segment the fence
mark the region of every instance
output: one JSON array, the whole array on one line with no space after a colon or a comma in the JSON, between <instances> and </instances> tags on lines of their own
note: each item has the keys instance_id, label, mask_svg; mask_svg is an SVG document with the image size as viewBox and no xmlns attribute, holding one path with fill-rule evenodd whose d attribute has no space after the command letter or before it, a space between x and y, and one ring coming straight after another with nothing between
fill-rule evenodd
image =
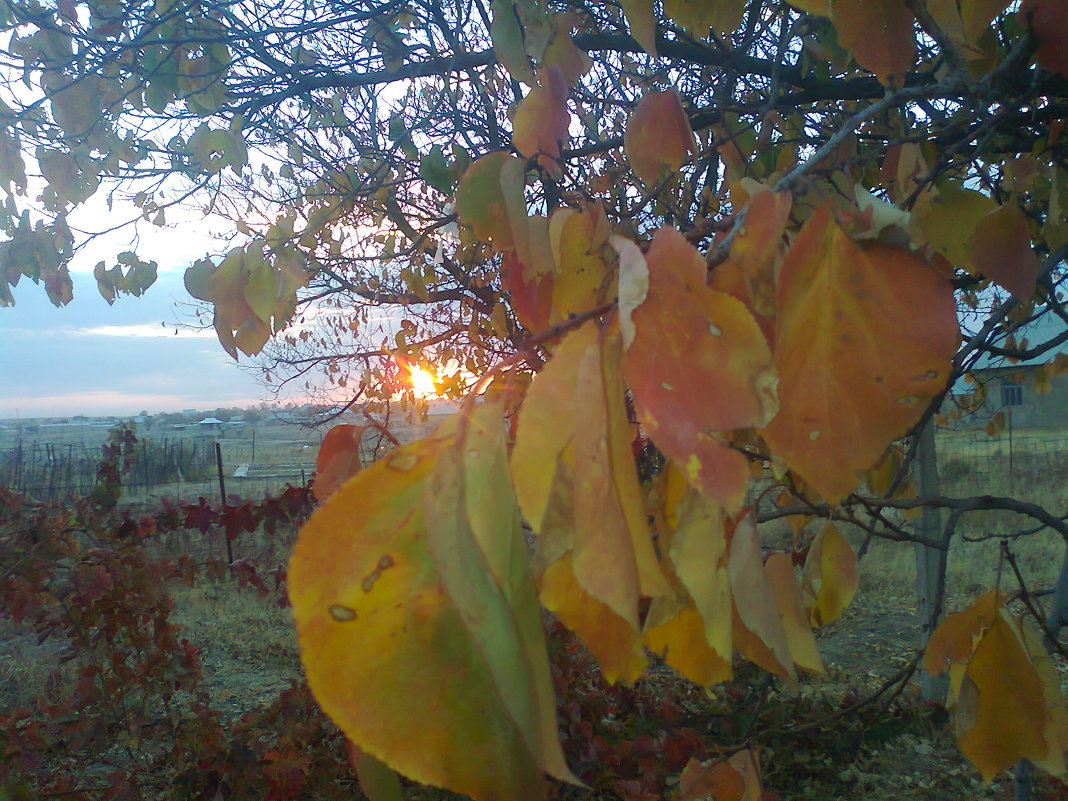
<instances>
[{"instance_id":1,"label":"fence","mask_svg":"<svg viewBox=\"0 0 1068 801\"><path fill-rule=\"evenodd\" d=\"M177 498L210 497L218 492L215 446L218 441L221 448L228 494L252 497L284 488L286 484L305 484L313 472L320 434L299 429L285 429L272 436L257 438L255 432L241 437L187 436L141 437L137 443L132 467L123 477L124 500L147 500L164 495ZM42 500L52 500L91 492L96 482L96 470L101 457L100 443L59 442L22 438L0 445L0 485Z\"/></svg>"}]
</instances>

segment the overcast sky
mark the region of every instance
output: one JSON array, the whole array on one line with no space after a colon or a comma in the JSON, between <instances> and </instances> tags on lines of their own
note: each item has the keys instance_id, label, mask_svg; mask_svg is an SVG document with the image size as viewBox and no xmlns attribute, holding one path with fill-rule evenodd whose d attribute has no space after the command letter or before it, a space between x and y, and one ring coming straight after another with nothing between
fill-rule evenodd
<instances>
[{"instance_id":1,"label":"overcast sky","mask_svg":"<svg viewBox=\"0 0 1068 801\"><path fill-rule=\"evenodd\" d=\"M176 300L190 301L182 283L181 269L162 271L156 283L142 298L119 297L111 307L101 297L91 274L74 273L75 299L66 308L54 308L43 289L24 278L14 290L16 306L0 309L0 418L122 414L251 405L268 397L251 373L241 368L223 351L212 331L177 330L173 323L192 320L192 310L176 308Z\"/></svg>"}]
</instances>

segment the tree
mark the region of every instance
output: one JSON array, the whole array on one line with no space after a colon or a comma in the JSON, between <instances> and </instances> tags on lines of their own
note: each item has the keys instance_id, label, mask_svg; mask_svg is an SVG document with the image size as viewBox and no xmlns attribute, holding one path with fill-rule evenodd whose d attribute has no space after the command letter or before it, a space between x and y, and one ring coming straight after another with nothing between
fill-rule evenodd
<instances>
[{"instance_id":1,"label":"tree","mask_svg":"<svg viewBox=\"0 0 1068 801\"><path fill-rule=\"evenodd\" d=\"M453 367L442 389L465 399L462 413L427 440L395 450L331 495L303 532L292 561L291 586L308 677L321 703L354 742L365 770L378 759L412 777L484 798L528 797L547 774L573 779L558 747L538 601L582 637L612 681L637 678L651 649L700 684L728 678L734 650L791 684L798 670L822 669L810 627L834 620L855 589L855 556L830 521L813 540L800 586L786 555L763 557L748 491L779 491L779 514L849 521L876 536L913 541L943 553L963 516L986 508L1012 511L1022 520L1013 537L1048 527L1068 538L1065 516L1012 498L916 496L909 479L921 437L980 355L1051 360L1040 383L1067 367L1055 353L1068 335L1027 342L1027 324L1065 313L1067 23L1056 2L834 1L580 2L240 3L36 0L2 6L6 57L0 175L7 192L0 259L6 303L21 275L42 284L57 305L71 300L68 264L89 232L72 221L100 199L134 210L137 225L165 225L172 208L192 204L233 223L233 242L186 272L189 293L209 305L222 347L259 358L269 381L305 381L352 402L385 401L403 389L405 370L423 364ZM1062 704L1039 640L996 592L947 620L932 638L925 665L932 674L954 666L951 690L962 748L988 778L1022 758L1063 774ZM129 251L95 270L102 295L145 291L157 267ZM895 523L890 509L946 510L918 535ZM538 537L531 568L523 556L519 511ZM350 659L354 640L379 654L372 664ZM645 467L641 483L633 455L647 437Z\"/></svg>"}]
</instances>

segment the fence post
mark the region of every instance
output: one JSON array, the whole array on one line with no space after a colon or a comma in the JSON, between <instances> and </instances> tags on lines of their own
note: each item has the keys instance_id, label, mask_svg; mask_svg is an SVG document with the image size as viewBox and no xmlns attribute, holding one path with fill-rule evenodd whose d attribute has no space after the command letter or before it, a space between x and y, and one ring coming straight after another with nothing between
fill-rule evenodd
<instances>
[{"instance_id":1,"label":"fence post","mask_svg":"<svg viewBox=\"0 0 1068 801\"><path fill-rule=\"evenodd\" d=\"M220 443L214 442L218 479L223 506L225 510L226 496L221 447ZM225 539L228 564L233 564L234 560L232 548L232 544L228 535L224 527L224 537Z\"/></svg>"},{"instance_id":2,"label":"fence post","mask_svg":"<svg viewBox=\"0 0 1068 801\"><path fill-rule=\"evenodd\" d=\"M934 547L921 543L915 544L917 603L920 626L920 646L924 649L944 610L946 568L949 542L943 539L940 509L933 507L922 507L917 533L929 542L940 543L942 547ZM915 463L918 496L923 498L940 496L940 483L935 435L936 424L932 416L920 431ZM948 680L946 676L933 677L921 668L920 678L922 695L927 700L936 700L944 697L948 689Z\"/></svg>"}]
</instances>

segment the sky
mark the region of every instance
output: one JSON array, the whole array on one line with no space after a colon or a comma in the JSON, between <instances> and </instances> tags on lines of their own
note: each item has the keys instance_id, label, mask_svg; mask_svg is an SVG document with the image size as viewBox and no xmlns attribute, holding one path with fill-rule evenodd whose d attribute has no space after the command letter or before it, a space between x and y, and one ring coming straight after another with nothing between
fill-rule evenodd
<instances>
[{"instance_id":1,"label":"sky","mask_svg":"<svg viewBox=\"0 0 1068 801\"><path fill-rule=\"evenodd\" d=\"M67 307L55 308L41 287L24 278L13 291L17 305L0 309L0 419L125 414L254 405L269 397L252 372L241 368L220 346L213 331L178 330L174 323L195 321L192 308L179 306L178 301L191 302L183 286L181 266L162 264L158 280L141 298L122 296L111 306L101 297L91 273L73 272L74 299Z\"/></svg>"}]
</instances>

